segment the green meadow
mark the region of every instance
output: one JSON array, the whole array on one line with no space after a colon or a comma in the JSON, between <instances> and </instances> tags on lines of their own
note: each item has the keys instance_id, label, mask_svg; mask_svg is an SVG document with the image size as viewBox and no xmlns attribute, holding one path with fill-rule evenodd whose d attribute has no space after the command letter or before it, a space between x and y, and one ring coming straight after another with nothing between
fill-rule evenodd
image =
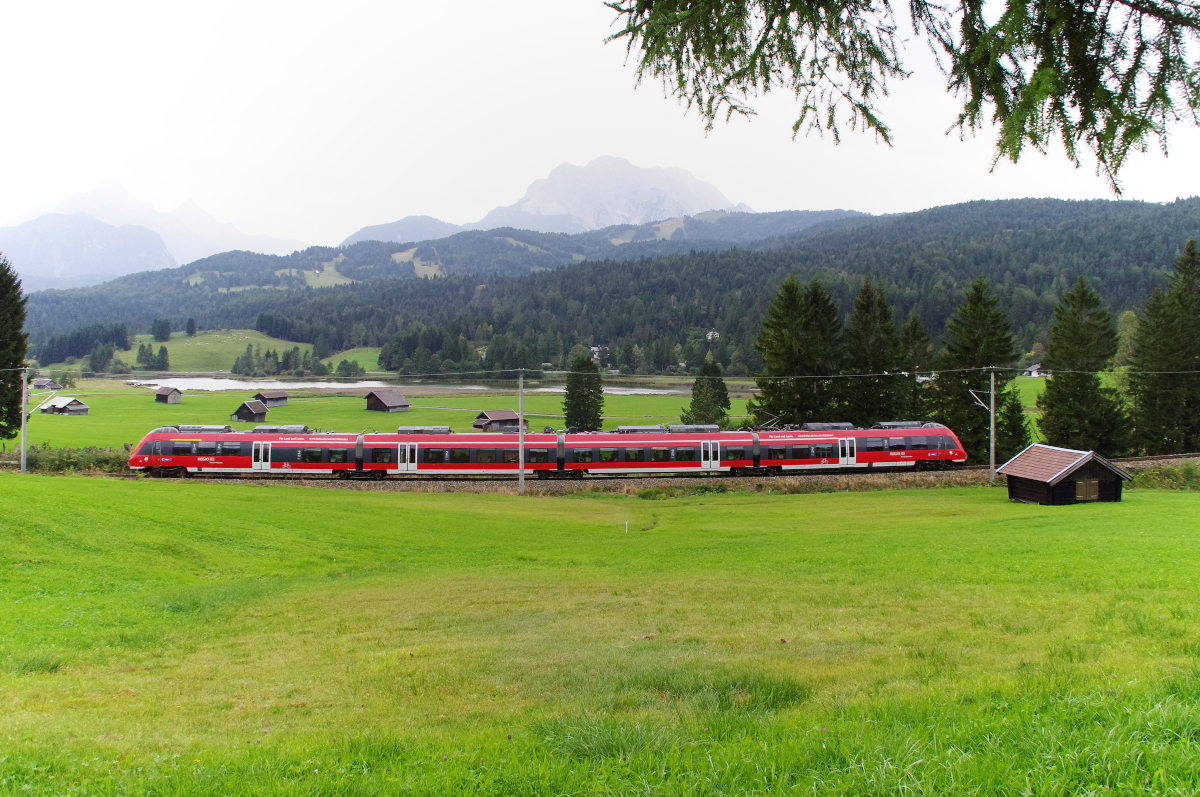
<instances>
[{"instance_id":1,"label":"green meadow","mask_svg":"<svg viewBox=\"0 0 1200 797\"><path fill-rule=\"evenodd\" d=\"M1132 489L1122 503L1046 508L1008 503L1003 490L984 488L799 495L732 493L652 501L614 494L529 498L0 474L0 794L1056 794L1194 794L1200 786L1200 547L1200 504L1191 493Z\"/></svg>"},{"instance_id":2,"label":"green meadow","mask_svg":"<svg viewBox=\"0 0 1200 797\"><path fill-rule=\"evenodd\" d=\"M79 398L91 407L88 416L45 415L34 411L29 423L30 444L49 444L53 447L119 447L124 443L136 443L144 434L159 426L177 424L231 424L240 429L254 426L230 421L230 414L256 391L186 391L179 405L155 403L152 389L132 387L115 380L82 380L77 388L61 393ZM368 411L362 395L333 395L337 391L294 390L287 406L270 409L266 421L275 424L306 424L311 427L348 432L371 430L393 433L398 425L447 425L460 432L472 431L471 423L481 409L517 409L516 393L459 391L453 395L409 396L413 408L407 413L382 413ZM678 423L680 410L688 404L688 396L605 396L606 429L622 424ZM525 406L532 431L539 431L545 426L562 427L562 395L553 393L526 393ZM745 401L733 400L734 414L744 414ZM31 408L41 399L32 399Z\"/></svg>"}]
</instances>

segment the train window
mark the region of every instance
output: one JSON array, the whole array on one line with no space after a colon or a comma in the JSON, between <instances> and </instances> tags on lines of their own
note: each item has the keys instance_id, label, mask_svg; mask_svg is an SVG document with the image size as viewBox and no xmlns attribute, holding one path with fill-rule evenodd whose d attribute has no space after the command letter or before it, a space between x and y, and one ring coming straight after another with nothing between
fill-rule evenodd
<instances>
[{"instance_id":1,"label":"train window","mask_svg":"<svg viewBox=\"0 0 1200 797\"><path fill-rule=\"evenodd\" d=\"M406 463L407 445L401 445L398 449L398 455L397 462L401 464Z\"/></svg>"},{"instance_id":2,"label":"train window","mask_svg":"<svg viewBox=\"0 0 1200 797\"><path fill-rule=\"evenodd\" d=\"M869 452L877 452L886 450L886 438L865 438L863 449Z\"/></svg>"},{"instance_id":3,"label":"train window","mask_svg":"<svg viewBox=\"0 0 1200 797\"><path fill-rule=\"evenodd\" d=\"M699 461L698 448L677 448L675 451L675 460L681 462L695 462Z\"/></svg>"},{"instance_id":4,"label":"train window","mask_svg":"<svg viewBox=\"0 0 1200 797\"><path fill-rule=\"evenodd\" d=\"M301 461L305 463L322 463L322 450L318 448L303 449Z\"/></svg>"},{"instance_id":5,"label":"train window","mask_svg":"<svg viewBox=\"0 0 1200 797\"><path fill-rule=\"evenodd\" d=\"M150 455L153 447L153 443L147 442L141 446L138 452L139 455Z\"/></svg>"},{"instance_id":6,"label":"train window","mask_svg":"<svg viewBox=\"0 0 1200 797\"><path fill-rule=\"evenodd\" d=\"M549 462L549 449L527 449L526 454L526 462L533 464L544 464Z\"/></svg>"},{"instance_id":7,"label":"train window","mask_svg":"<svg viewBox=\"0 0 1200 797\"><path fill-rule=\"evenodd\" d=\"M651 461L658 462L666 462L671 460L671 451L667 448L651 448Z\"/></svg>"},{"instance_id":8,"label":"train window","mask_svg":"<svg viewBox=\"0 0 1200 797\"><path fill-rule=\"evenodd\" d=\"M809 459L814 458L811 447L807 445L800 446L794 446L792 456L795 459Z\"/></svg>"},{"instance_id":9,"label":"train window","mask_svg":"<svg viewBox=\"0 0 1200 797\"><path fill-rule=\"evenodd\" d=\"M591 463L593 460L593 451L590 449L573 449L572 454L573 458L572 461L576 463Z\"/></svg>"},{"instance_id":10,"label":"train window","mask_svg":"<svg viewBox=\"0 0 1200 797\"><path fill-rule=\"evenodd\" d=\"M811 446L811 458L822 459L836 458L836 446L832 444L816 445Z\"/></svg>"},{"instance_id":11,"label":"train window","mask_svg":"<svg viewBox=\"0 0 1200 797\"><path fill-rule=\"evenodd\" d=\"M640 462L645 461L645 453L644 449L638 448L625 448L625 462Z\"/></svg>"},{"instance_id":12,"label":"train window","mask_svg":"<svg viewBox=\"0 0 1200 797\"><path fill-rule=\"evenodd\" d=\"M908 446L911 450L925 450L929 447L927 442L927 438L914 436L914 437L907 438Z\"/></svg>"},{"instance_id":13,"label":"train window","mask_svg":"<svg viewBox=\"0 0 1200 797\"><path fill-rule=\"evenodd\" d=\"M507 449L501 451L501 461L506 464L518 464L519 456L519 451L516 449Z\"/></svg>"},{"instance_id":14,"label":"train window","mask_svg":"<svg viewBox=\"0 0 1200 797\"><path fill-rule=\"evenodd\" d=\"M302 449L295 448L282 448L274 444L270 449L270 462L299 462Z\"/></svg>"},{"instance_id":15,"label":"train window","mask_svg":"<svg viewBox=\"0 0 1200 797\"><path fill-rule=\"evenodd\" d=\"M942 435L936 438L937 440L937 448L943 450L955 448L954 447L950 437Z\"/></svg>"},{"instance_id":16,"label":"train window","mask_svg":"<svg viewBox=\"0 0 1200 797\"><path fill-rule=\"evenodd\" d=\"M235 442L223 442L219 444L219 453L224 456L237 456L241 455L241 443Z\"/></svg>"},{"instance_id":17,"label":"train window","mask_svg":"<svg viewBox=\"0 0 1200 797\"><path fill-rule=\"evenodd\" d=\"M453 463L469 463L471 450L467 448L455 448L450 450L450 454L449 461Z\"/></svg>"},{"instance_id":18,"label":"train window","mask_svg":"<svg viewBox=\"0 0 1200 797\"><path fill-rule=\"evenodd\" d=\"M172 441L172 456L186 456L194 454L193 443L189 441Z\"/></svg>"},{"instance_id":19,"label":"train window","mask_svg":"<svg viewBox=\"0 0 1200 797\"><path fill-rule=\"evenodd\" d=\"M214 441L200 441L197 446L197 454L203 456L212 456L216 454L217 450L217 443Z\"/></svg>"},{"instance_id":20,"label":"train window","mask_svg":"<svg viewBox=\"0 0 1200 797\"><path fill-rule=\"evenodd\" d=\"M488 464L492 464L497 461L496 450L492 449L480 449L476 451L476 463Z\"/></svg>"},{"instance_id":21,"label":"train window","mask_svg":"<svg viewBox=\"0 0 1200 797\"><path fill-rule=\"evenodd\" d=\"M782 446L772 446L768 448L768 460L781 460L786 459L786 448Z\"/></svg>"},{"instance_id":22,"label":"train window","mask_svg":"<svg viewBox=\"0 0 1200 797\"><path fill-rule=\"evenodd\" d=\"M446 461L447 457L447 450L434 448L423 449L423 462L428 463L442 463Z\"/></svg>"},{"instance_id":23,"label":"train window","mask_svg":"<svg viewBox=\"0 0 1200 797\"><path fill-rule=\"evenodd\" d=\"M618 449L612 448L603 448L599 450L599 461L611 463L619 461L618 453Z\"/></svg>"},{"instance_id":24,"label":"train window","mask_svg":"<svg viewBox=\"0 0 1200 797\"><path fill-rule=\"evenodd\" d=\"M346 463L348 460L348 449L328 449L328 463Z\"/></svg>"},{"instance_id":25,"label":"train window","mask_svg":"<svg viewBox=\"0 0 1200 797\"><path fill-rule=\"evenodd\" d=\"M894 451L902 451L907 449L905 438L889 438L889 450Z\"/></svg>"},{"instance_id":26,"label":"train window","mask_svg":"<svg viewBox=\"0 0 1200 797\"><path fill-rule=\"evenodd\" d=\"M394 459L393 453L396 449L386 448L375 448L371 450L371 462L379 464L390 464Z\"/></svg>"},{"instance_id":27,"label":"train window","mask_svg":"<svg viewBox=\"0 0 1200 797\"><path fill-rule=\"evenodd\" d=\"M739 448L724 448L724 460L742 460L746 459L745 448L737 447Z\"/></svg>"}]
</instances>

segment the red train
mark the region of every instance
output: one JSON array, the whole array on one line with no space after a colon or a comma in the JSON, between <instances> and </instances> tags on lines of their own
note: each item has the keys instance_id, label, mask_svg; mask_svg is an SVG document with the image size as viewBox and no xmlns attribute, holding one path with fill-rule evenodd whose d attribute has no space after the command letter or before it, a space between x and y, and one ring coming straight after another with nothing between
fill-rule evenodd
<instances>
[{"instance_id":1,"label":"red train","mask_svg":"<svg viewBox=\"0 0 1200 797\"><path fill-rule=\"evenodd\" d=\"M778 474L788 472L942 467L967 459L960 442L949 428L934 423L890 422L865 430L846 424L806 424L798 429L722 432L714 426L620 427L617 432L525 434L525 475L545 478L607 475L728 473L737 474ZM334 475L344 478L384 478L390 476L516 476L518 471L518 437L515 433L455 434L447 427L400 427L396 434L315 433L302 426L260 426L251 431L239 431L227 426L179 426L159 427L145 436L133 451L128 467L158 476L197 474L239 474L285 476Z\"/></svg>"}]
</instances>

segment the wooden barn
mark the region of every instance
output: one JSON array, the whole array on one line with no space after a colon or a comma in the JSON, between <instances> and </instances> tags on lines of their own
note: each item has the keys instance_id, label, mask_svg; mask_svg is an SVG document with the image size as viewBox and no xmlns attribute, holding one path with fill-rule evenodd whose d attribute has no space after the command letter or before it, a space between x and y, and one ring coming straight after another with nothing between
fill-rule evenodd
<instances>
[{"instance_id":1,"label":"wooden barn","mask_svg":"<svg viewBox=\"0 0 1200 797\"><path fill-rule=\"evenodd\" d=\"M249 400L242 403L231 416L231 420L235 420L245 422L264 422L269 408L262 402L258 400Z\"/></svg>"},{"instance_id":2,"label":"wooden barn","mask_svg":"<svg viewBox=\"0 0 1200 797\"><path fill-rule=\"evenodd\" d=\"M510 409L502 410L481 411L472 424L474 428L482 432L499 432L507 429L516 430L519 418L518 413ZM527 418L524 422L524 429L528 432L529 422Z\"/></svg>"},{"instance_id":3,"label":"wooden barn","mask_svg":"<svg viewBox=\"0 0 1200 797\"><path fill-rule=\"evenodd\" d=\"M396 390L376 390L366 394L367 410L385 412L407 412L410 407L410 402Z\"/></svg>"},{"instance_id":4,"label":"wooden barn","mask_svg":"<svg viewBox=\"0 0 1200 797\"><path fill-rule=\"evenodd\" d=\"M259 401L269 408L287 405L289 396L287 391L277 390L275 391L261 391L254 396L253 399Z\"/></svg>"},{"instance_id":5,"label":"wooden barn","mask_svg":"<svg viewBox=\"0 0 1200 797\"><path fill-rule=\"evenodd\" d=\"M155 401L160 403L171 404L181 404L182 392L177 388L164 386L159 388L155 393Z\"/></svg>"},{"instance_id":6,"label":"wooden barn","mask_svg":"<svg viewBox=\"0 0 1200 797\"><path fill-rule=\"evenodd\" d=\"M83 416L88 415L90 407L78 399L71 397L62 396L50 399L42 404L40 408L41 413L46 414L54 414Z\"/></svg>"},{"instance_id":7,"label":"wooden barn","mask_svg":"<svg viewBox=\"0 0 1200 797\"><path fill-rule=\"evenodd\" d=\"M54 380L50 378L45 378L39 377L31 381L31 388L41 390L60 390L64 387Z\"/></svg>"},{"instance_id":8,"label":"wooden barn","mask_svg":"<svg viewBox=\"0 0 1200 797\"><path fill-rule=\"evenodd\" d=\"M1093 452L1060 448L1042 444L1032 444L996 470L1006 477L1010 500L1047 505L1058 505L1105 501L1121 501L1123 481L1132 481L1132 477L1122 469Z\"/></svg>"}]
</instances>

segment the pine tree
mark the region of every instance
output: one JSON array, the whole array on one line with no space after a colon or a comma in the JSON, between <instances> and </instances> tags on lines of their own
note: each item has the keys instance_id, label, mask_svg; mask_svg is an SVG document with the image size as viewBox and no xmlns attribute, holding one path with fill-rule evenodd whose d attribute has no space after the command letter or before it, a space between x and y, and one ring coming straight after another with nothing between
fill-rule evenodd
<instances>
[{"instance_id":1,"label":"pine tree","mask_svg":"<svg viewBox=\"0 0 1200 797\"><path fill-rule=\"evenodd\" d=\"M964 299L947 322L948 340L937 365L938 372L933 399L934 418L954 430L967 452L970 463L986 463L989 457L989 414L976 404L971 394L972 389L985 398L990 388L989 369L1003 369L995 371L997 424L996 453L998 464L1016 454L1030 442L1019 395L1011 384L1014 373L1008 368L1018 357L1008 315L998 307L998 298L992 295L987 280L979 276L968 286Z\"/></svg>"},{"instance_id":2,"label":"pine tree","mask_svg":"<svg viewBox=\"0 0 1200 797\"><path fill-rule=\"evenodd\" d=\"M927 388L928 382L919 381L918 375L923 373L926 377L932 366L934 357L931 339L915 310L910 316L900 333L900 354L899 369L908 375L903 378L897 399L897 418L904 420L925 420L928 416L928 403Z\"/></svg>"},{"instance_id":3,"label":"pine tree","mask_svg":"<svg viewBox=\"0 0 1200 797\"><path fill-rule=\"evenodd\" d=\"M186 332L187 336L191 337L195 336L197 331L197 327L196 323L194 319L189 317L186 323Z\"/></svg>"},{"instance_id":4,"label":"pine tree","mask_svg":"<svg viewBox=\"0 0 1200 797\"><path fill-rule=\"evenodd\" d=\"M1099 371L1106 369L1118 350L1117 333L1111 317L1101 306L1100 298L1080 276L1074 287L1063 294L1055 312L1045 364L1053 373L1037 403L1043 414L1038 424L1050 445L1085 450L1094 450L1106 456L1122 453L1127 441L1127 424L1119 399L1114 390L1102 387Z\"/></svg>"},{"instance_id":5,"label":"pine tree","mask_svg":"<svg viewBox=\"0 0 1200 797\"><path fill-rule=\"evenodd\" d=\"M27 336L23 331L26 301L18 275L6 259L0 254L0 439L11 439L19 434L21 421L22 369L25 365L27 350Z\"/></svg>"},{"instance_id":6,"label":"pine tree","mask_svg":"<svg viewBox=\"0 0 1200 797\"><path fill-rule=\"evenodd\" d=\"M1132 407L1135 447L1147 455L1200 451L1200 374L1193 373L1200 370L1200 329L1197 324L1200 313L1200 254L1194 240L1188 240L1184 251L1175 259L1175 269L1165 293L1156 290L1147 301L1135 335L1129 384Z\"/></svg>"},{"instance_id":7,"label":"pine tree","mask_svg":"<svg viewBox=\"0 0 1200 797\"><path fill-rule=\"evenodd\" d=\"M896 372L900 358L900 340L891 310L881 286L873 286L864 278L845 330L846 363L848 374L875 374L847 379L842 383L845 406L845 419L864 429L879 421L898 419L898 405L903 383L893 376L879 376Z\"/></svg>"},{"instance_id":8,"label":"pine tree","mask_svg":"<svg viewBox=\"0 0 1200 797\"><path fill-rule=\"evenodd\" d=\"M799 424L809 421L835 421L841 409L839 398L840 387L831 379L812 378L839 374L843 361L842 332L838 309L828 291L815 279L805 288L792 275L783 281L775 299L769 307L754 345L763 360L764 370L754 378L761 394L747 404L755 424L768 423L776 419L782 424Z\"/></svg>"},{"instance_id":9,"label":"pine tree","mask_svg":"<svg viewBox=\"0 0 1200 797\"><path fill-rule=\"evenodd\" d=\"M169 356L167 348L164 346L160 346L157 356L155 359L154 369L161 372L165 372L169 371Z\"/></svg>"},{"instance_id":10,"label":"pine tree","mask_svg":"<svg viewBox=\"0 0 1200 797\"><path fill-rule=\"evenodd\" d=\"M573 360L566 381L566 392L563 404L566 428L575 428L581 431L599 431L602 425L603 397L601 378L596 363L588 357L580 355Z\"/></svg>"},{"instance_id":11,"label":"pine tree","mask_svg":"<svg viewBox=\"0 0 1200 797\"><path fill-rule=\"evenodd\" d=\"M731 404L723 377L721 367L709 352L700 368L698 377L693 381L691 405L681 412L681 422L685 424L713 424L724 425L728 423L728 414Z\"/></svg>"},{"instance_id":12,"label":"pine tree","mask_svg":"<svg viewBox=\"0 0 1200 797\"><path fill-rule=\"evenodd\" d=\"M156 319L152 322L151 329L151 333L155 340L159 342L165 342L170 339L171 331L171 325L169 320L165 319Z\"/></svg>"}]
</instances>

